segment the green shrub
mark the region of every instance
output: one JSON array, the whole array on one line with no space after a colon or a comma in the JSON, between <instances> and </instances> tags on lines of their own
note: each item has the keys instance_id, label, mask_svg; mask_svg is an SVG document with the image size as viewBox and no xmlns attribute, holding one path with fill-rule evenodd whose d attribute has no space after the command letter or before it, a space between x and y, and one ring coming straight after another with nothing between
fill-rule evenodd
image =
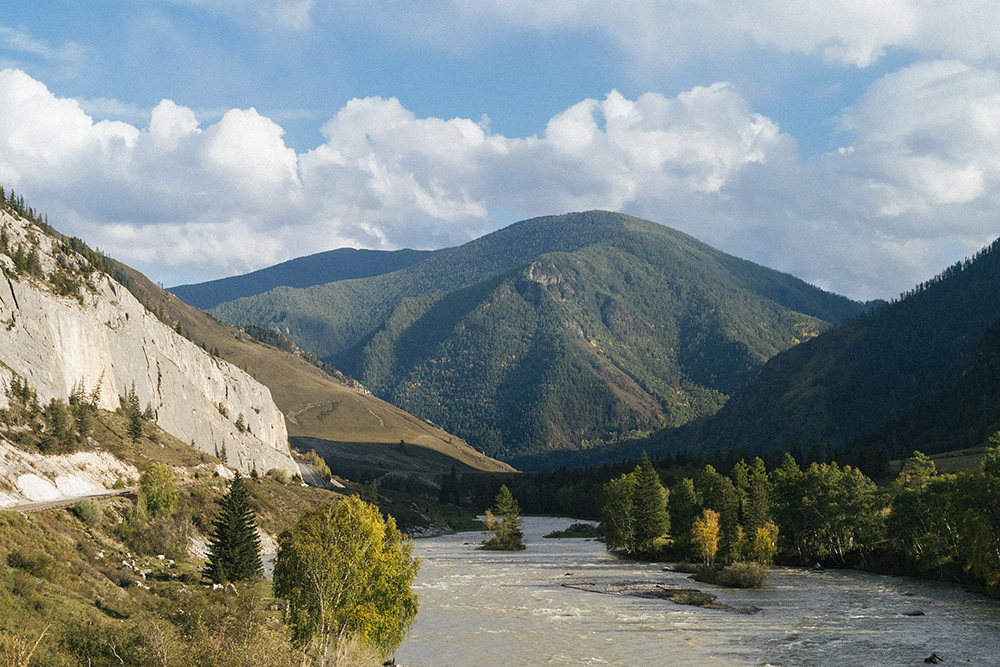
<instances>
[{"instance_id":1,"label":"green shrub","mask_svg":"<svg viewBox=\"0 0 1000 667\"><path fill-rule=\"evenodd\" d=\"M179 494L175 485L173 470L165 464L158 462L154 462L139 479L140 493L145 499L148 511L154 515L161 513L170 514L177 502Z\"/></svg>"},{"instance_id":2,"label":"green shrub","mask_svg":"<svg viewBox=\"0 0 1000 667\"><path fill-rule=\"evenodd\" d=\"M283 469L273 468L267 471L267 476L270 477L279 483L286 486L289 482L289 478L288 473Z\"/></svg>"},{"instance_id":3,"label":"green shrub","mask_svg":"<svg viewBox=\"0 0 1000 667\"><path fill-rule=\"evenodd\" d=\"M559 531L555 531L544 536L544 538L596 538L602 536L599 527L588 523L574 523L569 528Z\"/></svg>"},{"instance_id":4,"label":"green shrub","mask_svg":"<svg viewBox=\"0 0 1000 667\"><path fill-rule=\"evenodd\" d=\"M100 524L103 518L103 508L100 502L94 499L86 498L73 507L73 511L76 516L87 525L92 527Z\"/></svg>"},{"instance_id":5,"label":"green shrub","mask_svg":"<svg viewBox=\"0 0 1000 667\"><path fill-rule=\"evenodd\" d=\"M6 559L8 566L25 571L36 577L43 578L49 578L54 572L55 566L55 562L53 558L47 554L36 550L30 550L16 549L9 552Z\"/></svg>"},{"instance_id":6,"label":"green shrub","mask_svg":"<svg viewBox=\"0 0 1000 667\"><path fill-rule=\"evenodd\" d=\"M759 563L753 562L737 562L723 568L713 567L701 567L698 572L691 577L695 580L732 588L760 588L766 585L769 579L769 572L767 568Z\"/></svg>"}]
</instances>

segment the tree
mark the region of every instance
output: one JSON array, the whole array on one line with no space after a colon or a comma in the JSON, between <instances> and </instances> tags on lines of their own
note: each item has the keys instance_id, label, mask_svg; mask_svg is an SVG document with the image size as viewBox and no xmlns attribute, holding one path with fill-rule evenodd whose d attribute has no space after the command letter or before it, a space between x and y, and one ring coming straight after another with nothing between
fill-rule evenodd
<instances>
[{"instance_id":1,"label":"tree","mask_svg":"<svg viewBox=\"0 0 1000 667\"><path fill-rule=\"evenodd\" d=\"M731 560L737 560L739 556L739 548L742 541L743 531L739 521L740 498L735 485L730 478L720 473L711 465L707 465L699 472L697 485L702 495L704 507L712 509L719 513L720 535L720 545L724 558Z\"/></svg>"},{"instance_id":2,"label":"tree","mask_svg":"<svg viewBox=\"0 0 1000 667\"><path fill-rule=\"evenodd\" d=\"M750 536L751 541L749 551L749 555L751 559L764 565L770 564L777 553L777 543L779 532L778 526L772 521L768 520L765 524L754 529Z\"/></svg>"},{"instance_id":3,"label":"tree","mask_svg":"<svg viewBox=\"0 0 1000 667\"><path fill-rule=\"evenodd\" d=\"M680 554L686 554L690 548L691 533L693 522L700 512L701 508L695 489L693 480L689 478L684 478L670 490L670 516L674 539L674 548Z\"/></svg>"},{"instance_id":4,"label":"tree","mask_svg":"<svg viewBox=\"0 0 1000 667\"><path fill-rule=\"evenodd\" d=\"M483 549L498 550L520 550L525 548L521 526L519 505L506 485L502 485L495 499L494 507L486 512L485 522L491 535L483 545Z\"/></svg>"},{"instance_id":5,"label":"tree","mask_svg":"<svg viewBox=\"0 0 1000 667\"><path fill-rule=\"evenodd\" d=\"M173 470L168 466L160 462L154 462L141 476L139 482L139 491L140 499L144 501L146 510L153 515L160 513L170 514L178 499L178 492L175 485Z\"/></svg>"},{"instance_id":6,"label":"tree","mask_svg":"<svg viewBox=\"0 0 1000 667\"><path fill-rule=\"evenodd\" d=\"M214 529L209 554L209 559L205 569L205 575L215 583L237 582L252 578L262 573L261 548L257 528L256 515L251 503L250 494L244 478L237 472L229 487L227 494L220 501L221 509L220 516L213 522Z\"/></svg>"},{"instance_id":7,"label":"tree","mask_svg":"<svg viewBox=\"0 0 1000 667\"><path fill-rule=\"evenodd\" d=\"M751 535L755 534L758 529L766 525L770 520L771 511L770 502L771 486L765 465L762 459L757 456L747 470L747 487L742 512L742 518L744 526Z\"/></svg>"},{"instance_id":8,"label":"tree","mask_svg":"<svg viewBox=\"0 0 1000 667\"><path fill-rule=\"evenodd\" d=\"M661 483L658 475L647 454L643 452L639 463L634 472L635 478L634 496L632 504L633 508L635 542L638 550L652 554L655 548L655 540L669 532L670 522L667 507L668 493Z\"/></svg>"},{"instance_id":9,"label":"tree","mask_svg":"<svg viewBox=\"0 0 1000 667\"><path fill-rule=\"evenodd\" d=\"M805 470L801 470L787 455L785 461L774 474L775 519L780 531L795 548L805 562L832 557L846 566L850 557L864 559L884 538L883 514L875 484L858 470L849 466L841 467L836 464L812 464Z\"/></svg>"},{"instance_id":10,"label":"tree","mask_svg":"<svg viewBox=\"0 0 1000 667\"><path fill-rule=\"evenodd\" d=\"M979 472L967 476L963 485L965 490L960 501L964 517L961 534L968 569L981 577L992 592L1000 592L1000 431L989 438L990 447L986 448Z\"/></svg>"},{"instance_id":11,"label":"tree","mask_svg":"<svg viewBox=\"0 0 1000 667\"><path fill-rule=\"evenodd\" d=\"M604 536L606 549L610 551L616 549L623 549L628 553L632 553L635 549L634 529L633 522L633 501L636 483L634 474L623 474L619 477L611 480L603 485L603 498L604 502L601 512L601 530Z\"/></svg>"},{"instance_id":12,"label":"tree","mask_svg":"<svg viewBox=\"0 0 1000 667\"><path fill-rule=\"evenodd\" d=\"M69 412L65 403L61 400L53 398L44 412L45 424L45 432L39 443L39 449L46 454L59 454L72 453L76 449L70 426Z\"/></svg>"},{"instance_id":13,"label":"tree","mask_svg":"<svg viewBox=\"0 0 1000 667\"><path fill-rule=\"evenodd\" d=\"M305 513L295 526L281 534L274 572L275 595L290 600L286 618L292 629L294 639L301 645L312 644L322 661L339 640L351 635L386 656L398 647L414 622L417 611L417 598L410 588L420 563L412 557L412 543L397 529L393 517L383 518L378 509L354 496Z\"/></svg>"},{"instance_id":14,"label":"tree","mask_svg":"<svg viewBox=\"0 0 1000 667\"><path fill-rule=\"evenodd\" d=\"M77 437L80 442L86 441L93 429L93 421L92 408L86 403L77 401L72 405L71 410L77 433Z\"/></svg>"},{"instance_id":15,"label":"tree","mask_svg":"<svg viewBox=\"0 0 1000 667\"><path fill-rule=\"evenodd\" d=\"M143 436L142 413L139 399L136 393L134 383L132 383L130 390L126 397L125 406L125 412L128 419L127 434L133 443L138 443Z\"/></svg>"},{"instance_id":16,"label":"tree","mask_svg":"<svg viewBox=\"0 0 1000 667\"><path fill-rule=\"evenodd\" d=\"M718 550L719 544L719 513L710 509L706 509L693 521L691 542L693 554L703 559L706 565L711 565Z\"/></svg>"}]
</instances>

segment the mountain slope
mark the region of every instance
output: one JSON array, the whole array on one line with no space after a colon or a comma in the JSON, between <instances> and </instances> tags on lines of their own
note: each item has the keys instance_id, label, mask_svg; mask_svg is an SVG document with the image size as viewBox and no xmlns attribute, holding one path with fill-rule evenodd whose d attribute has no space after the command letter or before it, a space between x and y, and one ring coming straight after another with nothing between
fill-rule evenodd
<instances>
[{"instance_id":1,"label":"mountain slope","mask_svg":"<svg viewBox=\"0 0 1000 667\"><path fill-rule=\"evenodd\" d=\"M649 221L600 211L526 220L457 248L442 250L404 270L368 279L344 281L302 290L282 289L220 305L214 312L226 320L276 327L306 348L362 380L379 395L460 435L489 454L511 457L529 452L594 445L633 431L680 424L715 411L774 354L818 333L828 323L856 314L862 305L827 293L790 276L724 254L684 234Z\"/></svg>"},{"instance_id":2,"label":"mountain slope","mask_svg":"<svg viewBox=\"0 0 1000 667\"><path fill-rule=\"evenodd\" d=\"M396 445L401 441L448 456L460 464L476 470L493 471L511 471L510 467L477 452L461 439L376 397L355 382L334 371L324 371L308 361L303 354L259 342L241 330L224 324L160 288L134 270L121 265L122 272L129 277L132 288L145 303L193 340L251 374L270 389L275 402L285 416L289 435L296 438L310 438L360 446Z\"/></svg>"},{"instance_id":3,"label":"mountain slope","mask_svg":"<svg viewBox=\"0 0 1000 667\"><path fill-rule=\"evenodd\" d=\"M684 436L686 443L708 449L744 447L751 452L787 447L793 439L804 447L830 442L839 446L873 433L879 426L905 415L908 411L960 378L990 326L1000 318L1000 242L995 242L972 260L956 264L936 279L921 286L905 298L850 321L770 360L754 383L733 397L718 414Z\"/></svg>"},{"instance_id":4,"label":"mountain slope","mask_svg":"<svg viewBox=\"0 0 1000 667\"><path fill-rule=\"evenodd\" d=\"M8 408L16 393L15 385L27 386L42 406L86 394L95 408L116 411L127 395L135 395L138 406L145 406L150 417L161 429L211 455L227 450L230 464L247 472L254 468L298 470L289 453L285 423L267 388L236 367L212 357L162 323L114 279L73 248L78 247L94 258L92 251L4 209L0 213L0 323L0 408Z\"/></svg>"},{"instance_id":5,"label":"mountain slope","mask_svg":"<svg viewBox=\"0 0 1000 667\"><path fill-rule=\"evenodd\" d=\"M383 251L343 248L286 261L274 266L242 275L201 283L173 287L168 290L188 304L204 310L210 310L220 303L263 293L280 286L300 288L349 279L370 277L395 271L425 259L431 252L413 250Z\"/></svg>"},{"instance_id":6,"label":"mountain slope","mask_svg":"<svg viewBox=\"0 0 1000 667\"><path fill-rule=\"evenodd\" d=\"M862 449L883 445L893 458L901 458L909 455L915 450L930 454L945 452L980 446L993 434L1000 430L1000 320L990 326L981 339L971 360L954 384L947 385L901 417L884 424L874 434L854 443Z\"/></svg>"}]
</instances>

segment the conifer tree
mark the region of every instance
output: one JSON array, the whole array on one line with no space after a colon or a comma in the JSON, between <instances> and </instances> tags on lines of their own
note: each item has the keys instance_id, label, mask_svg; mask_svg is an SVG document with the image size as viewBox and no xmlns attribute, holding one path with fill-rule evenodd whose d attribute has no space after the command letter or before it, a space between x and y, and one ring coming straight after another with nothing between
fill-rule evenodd
<instances>
[{"instance_id":1,"label":"conifer tree","mask_svg":"<svg viewBox=\"0 0 1000 667\"><path fill-rule=\"evenodd\" d=\"M243 581L262 573L261 550L255 512L250 502L250 494L243 477L237 472L226 495L221 501L221 513L214 523L214 531L210 547L209 560L205 570L205 575L215 583Z\"/></svg>"},{"instance_id":2,"label":"conifer tree","mask_svg":"<svg viewBox=\"0 0 1000 667\"><path fill-rule=\"evenodd\" d=\"M142 413L139 399L136 393L134 381L126 398L124 407L128 420L127 432L129 437L133 443L138 443L141 439L143 434L142 419Z\"/></svg>"},{"instance_id":3,"label":"conifer tree","mask_svg":"<svg viewBox=\"0 0 1000 667\"><path fill-rule=\"evenodd\" d=\"M667 510L667 492L660 481L659 476L647 454L643 452L640 462L634 472L636 480L632 505L633 513L634 537L638 550L650 553L654 551L654 541L669 532L670 522Z\"/></svg>"},{"instance_id":4,"label":"conifer tree","mask_svg":"<svg viewBox=\"0 0 1000 667\"><path fill-rule=\"evenodd\" d=\"M484 544L482 548L496 550L520 550L525 548L521 524L519 505L506 485L502 485L496 497L494 507L486 512L486 517L484 521L491 536Z\"/></svg>"}]
</instances>

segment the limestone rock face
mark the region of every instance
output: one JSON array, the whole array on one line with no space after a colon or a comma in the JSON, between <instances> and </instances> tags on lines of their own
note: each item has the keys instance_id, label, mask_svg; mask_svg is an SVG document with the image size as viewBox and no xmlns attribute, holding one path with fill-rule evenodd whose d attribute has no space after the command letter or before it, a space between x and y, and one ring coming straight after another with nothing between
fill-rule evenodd
<instances>
[{"instance_id":1,"label":"limestone rock face","mask_svg":"<svg viewBox=\"0 0 1000 667\"><path fill-rule=\"evenodd\" d=\"M13 373L19 374L35 389L42 405L54 397L66 400L75 389L89 393L99 391L99 407L113 411L133 386L143 408L151 405L157 425L179 439L215 456L225 451L229 465L247 472L254 468L263 473L273 467L298 472L289 451L285 421L266 388L243 371L209 354L158 320L129 291L100 271L88 275L78 297L58 295L47 282L23 274L15 279L0 275L0 407L6 407ZM8 246L37 248L42 275L82 265L85 260L19 218L0 211L0 225L8 236ZM13 275L13 263L7 255L0 254L7 275Z\"/></svg>"}]
</instances>

